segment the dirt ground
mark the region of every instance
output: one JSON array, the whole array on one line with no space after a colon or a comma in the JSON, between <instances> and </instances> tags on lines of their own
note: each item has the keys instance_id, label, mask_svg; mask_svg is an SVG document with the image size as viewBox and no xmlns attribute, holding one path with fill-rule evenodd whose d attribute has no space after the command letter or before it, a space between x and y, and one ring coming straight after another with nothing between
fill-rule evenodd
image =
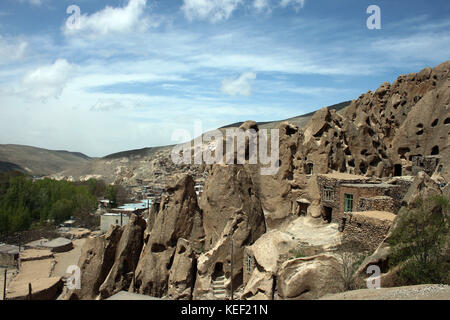
<instances>
[{"instance_id":1,"label":"dirt ground","mask_svg":"<svg viewBox=\"0 0 450 320\"><path fill-rule=\"evenodd\" d=\"M85 241L84 237L81 239L77 239L73 241L73 249L67 252L59 253L54 253L54 257L56 264L53 271L52 276L62 276L66 275L67 268L71 265L77 265L79 258L81 254L81 248Z\"/></svg>"},{"instance_id":2,"label":"dirt ground","mask_svg":"<svg viewBox=\"0 0 450 320\"><path fill-rule=\"evenodd\" d=\"M362 289L324 296L319 300L450 300L450 286L447 285L431 284L421 285L397 287L391 288L369 289Z\"/></svg>"},{"instance_id":3,"label":"dirt ground","mask_svg":"<svg viewBox=\"0 0 450 320\"><path fill-rule=\"evenodd\" d=\"M67 252L61 253L54 253L52 258L48 258L39 260L25 261L21 264L20 272L16 269L8 269L7 284L7 296L18 296L26 294L28 291L28 283L32 283L33 287L37 289L39 288L53 285L55 281L66 275L66 271L69 266L78 264L78 260L81 254L81 249L86 239L78 239L73 241L73 249ZM1 299L3 299L4 268L0 268L1 276L0 283Z\"/></svg>"},{"instance_id":4,"label":"dirt ground","mask_svg":"<svg viewBox=\"0 0 450 320\"><path fill-rule=\"evenodd\" d=\"M31 283L34 291L46 286L49 282L50 277L54 262L53 263L53 259L44 259L40 260L26 261L21 264L20 271L7 286L7 297L21 296L25 296L28 292L28 284ZM56 279L52 279L52 284Z\"/></svg>"},{"instance_id":5,"label":"dirt ground","mask_svg":"<svg viewBox=\"0 0 450 320\"><path fill-rule=\"evenodd\" d=\"M7 268L0 267L0 299L2 300L4 299L3 295L4 283L4 272L6 269ZM7 286L10 284L14 276L17 274L18 270L16 269L10 268L12 269L7 269Z\"/></svg>"}]
</instances>

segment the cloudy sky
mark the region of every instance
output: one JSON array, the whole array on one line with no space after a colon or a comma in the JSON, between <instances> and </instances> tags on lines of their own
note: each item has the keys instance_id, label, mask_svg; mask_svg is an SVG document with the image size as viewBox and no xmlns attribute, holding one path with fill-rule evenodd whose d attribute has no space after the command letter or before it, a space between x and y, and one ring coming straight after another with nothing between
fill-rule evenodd
<instances>
[{"instance_id":1,"label":"cloudy sky","mask_svg":"<svg viewBox=\"0 0 450 320\"><path fill-rule=\"evenodd\" d=\"M201 120L204 130L247 119L260 121L282 119L303 114L324 106L352 99L369 90L374 90L384 81L393 81L399 75L418 71L427 66L434 66L450 58L450 2L446 0L417 1L385 0L63 0L0 0L0 113L1 123L0 144L12 143L83 152L91 156L101 156L118 151L175 143L170 138L177 127L193 131L194 121ZM376 4L381 10L381 29L367 29L366 21L371 14L366 12L368 6Z\"/></svg>"}]
</instances>

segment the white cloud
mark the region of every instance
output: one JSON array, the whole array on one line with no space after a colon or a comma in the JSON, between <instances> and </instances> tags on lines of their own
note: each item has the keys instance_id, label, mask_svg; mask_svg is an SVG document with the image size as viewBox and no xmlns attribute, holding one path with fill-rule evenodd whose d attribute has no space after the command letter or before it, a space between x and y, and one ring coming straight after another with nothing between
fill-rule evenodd
<instances>
[{"instance_id":1,"label":"white cloud","mask_svg":"<svg viewBox=\"0 0 450 320\"><path fill-rule=\"evenodd\" d=\"M266 11L266 10L270 12L270 0L254 0L253 2L253 6L256 10L257 12L261 12Z\"/></svg>"},{"instance_id":2,"label":"white cloud","mask_svg":"<svg viewBox=\"0 0 450 320\"><path fill-rule=\"evenodd\" d=\"M181 8L185 15L188 20L192 21L196 19L203 20L208 20L214 23L224 20L229 19L233 12L242 2L242 0L183 0L184 2Z\"/></svg>"},{"instance_id":3,"label":"white cloud","mask_svg":"<svg viewBox=\"0 0 450 320\"><path fill-rule=\"evenodd\" d=\"M256 79L256 74L252 72L244 72L239 78L235 79L226 79L222 81L222 86L221 90L225 93L234 96L240 95L247 96L251 96L251 85L253 80Z\"/></svg>"},{"instance_id":4,"label":"white cloud","mask_svg":"<svg viewBox=\"0 0 450 320\"><path fill-rule=\"evenodd\" d=\"M21 85L20 93L24 94L30 98L39 99L37 100L45 101L51 98L58 98L61 94L68 81L70 78L73 66L64 59L57 59L54 64L40 67L28 73L23 77Z\"/></svg>"},{"instance_id":5,"label":"white cloud","mask_svg":"<svg viewBox=\"0 0 450 320\"><path fill-rule=\"evenodd\" d=\"M0 34L0 63L5 62L13 61L22 59L24 57L28 44L26 41L13 39L11 40L3 38Z\"/></svg>"},{"instance_id":6,"label":"white cloud","mask_svg":"<svg viewBox=\"0 0 450 320\"><path fill-rule=\"evenodd\" d=\"M288 6L293 6L295 11L297 12L304 7L305 1L306 0L281 0L280 5L281 7L285 8Z\"/></svg>"},{"instance_id":7,"label":"white cloud","mask_svg":"<svg viewBox=\"0 0 450 320\"><path fill-rule=\"evenodd\" d=\"M35 6L40 6L42 4L42 0L17 0L21 3L24 3L25 2Z\"/></svg>"},{"instance_id":8,"label":"white cloud","mask_svg":"<svg viewBox=\"0 0 450 320\"><path fill-rule=\"evenodd\" d=\"M126 106L122 103L119 101L114 100L110 99L100 99L91 107L91 111L110 111L125 108Z\"/></svg>"},{"instance_id":9,"label":"white cloud","mask_svg":"<svg viewBox=\"0 0 450 320\"><path fill-rule=\"evenodd\" d=\"M144 11L146 7L147 0L129 0L128 4L123 7L113 7L107 6L103 9L90 15L81 13L78 21L74 20L75 21L67 20L71 23L65 23L64 28L64 33L68 36L82 33L89 37L102 36L110 34L127 33L135 31L144 31L150 26L154 26L147 17L144 16ZM72 13L74 19L76 19L75 13Z\"/></svg>"}]
</instances>

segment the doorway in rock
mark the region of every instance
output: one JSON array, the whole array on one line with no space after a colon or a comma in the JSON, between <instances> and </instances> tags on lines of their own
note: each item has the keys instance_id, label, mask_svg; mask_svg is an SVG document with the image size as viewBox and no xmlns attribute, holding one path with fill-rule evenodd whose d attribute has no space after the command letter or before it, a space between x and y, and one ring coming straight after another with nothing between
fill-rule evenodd
<instances>
[{"instance_id":1,"label":"doorway in rock","mask_svg":"<svg viewBox=\"0 0 450 320\"><path fill-rule=\"evenodd\" d=\"M309 205L306 203L300 203L302 202L298 203L299 207L298 208L298 215L301 216L306 216L307 214L307 210Z\"/></svg>"},{"instance_id":2,"label":"doorway in rock","mask_svg":"<svg viewBox=\"0 0 450 320\"><path fill-rule=\"evenodd\" d=\"M402 165L400 164L395 164L394 167L394 176L402 176Z\"/></svg>"},{"instance_id":3,"label":"doorway in rock","mask_svg":"<svg viewBox=\"0 0 450 320\"><path fill-rule=\"evenodd\" d=\"M215 279L224 276L223 263L221 262L217 262L214 269L213 276L212 274L214 280Z\"/></svg>"},{"instance_id":4,"label":"doorway in rock","mask_svg":"<svg viewBox=\"0 0 450 320\"><path fill-rule=\"evenodd\" d=\"M331 223L332 219L332 209L333 208L324 206L322 210L322 216L324 220L328 223Z\"/></svg>"}]
</instances>

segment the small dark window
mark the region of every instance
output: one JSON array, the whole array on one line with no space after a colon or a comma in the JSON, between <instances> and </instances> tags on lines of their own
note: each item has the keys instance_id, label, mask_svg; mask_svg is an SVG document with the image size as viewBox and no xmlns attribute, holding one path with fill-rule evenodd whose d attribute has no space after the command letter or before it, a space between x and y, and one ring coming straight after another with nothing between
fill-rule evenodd
<instances>
[{"instance_id":1,"label":"small dark window","mask_svg":"<svg viewBox=\"0 0 450 320\"><path fill-rule=\"evenodd\" d=\"M402 174L402 165L400 164L395 164L394 167L394 176L401 176Z\"/></svg>"},{"instance_id":2,"label":"small dark window","mask_svg":"<svg viewBox=\"0 0 450 320\"><path fill-rule=\"evenodd\" d=\"M431 155L439 155L439 148L438 146L434 146L431 151Z\"/></svg>"},{"instance_id":3,"label":"small dark window","mask_svg":"<svg viewBox=\"0 0 450 320\"><path fill-rule=\"evenodd\" d=\"M352 212L353 210L353 194L345 194L344 197L344 212Z\"/></svg>"},{"instance_id":4,"label":"small dark window","mask_svg":"<svg viewBox=\"0 0 450 320\"><path fill-rule=\"evenodd\" d=\"M432 122L431 126L434 127L438 124L438 119L436 119Z\"/></svg>"},{"instance_id":5,"label":"small dark window","mask_svg":"<svg viewBox=\"0 0 450 320\"><path fill-rule=\"evenodd\" d=\"M314 164L312 163L307 163L305 168L305 172L307 175L311 175L313 174Z\"/></svg>"}]
</instances>

